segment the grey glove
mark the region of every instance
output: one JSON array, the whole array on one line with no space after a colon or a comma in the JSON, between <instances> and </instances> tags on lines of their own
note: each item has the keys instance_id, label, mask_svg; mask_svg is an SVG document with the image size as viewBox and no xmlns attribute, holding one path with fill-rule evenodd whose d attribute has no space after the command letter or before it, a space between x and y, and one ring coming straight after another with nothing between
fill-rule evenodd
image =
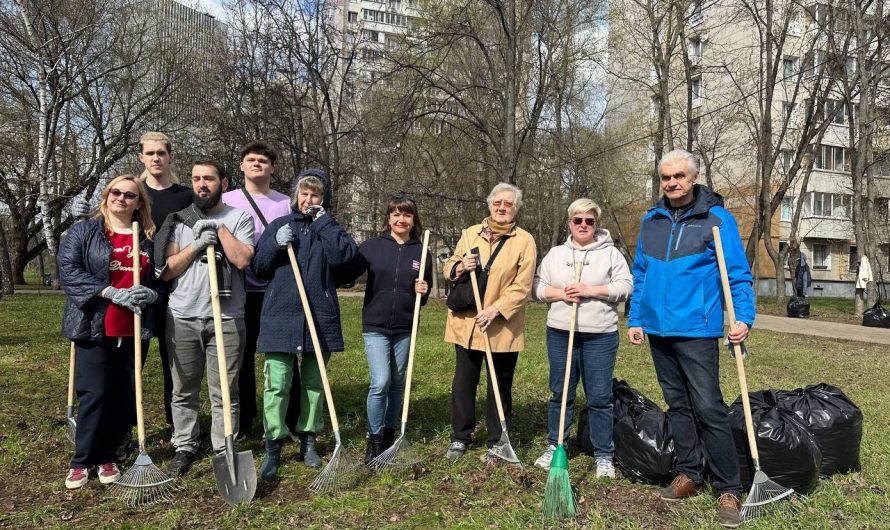
<instances>
[{"instance_id":1,"label":"grey glove","mask_svg":"<svg viewBox=\"0 0 890 530\"><path fill-rule=\"evenodd\" d=\"M207 219L200 219L193 224L192 230L196 238L204 231L211 230L215 232L221 227L223 223L219 220Z\"/></svg>"},{"instance_id":2,"label":"grey glove","mask_svg":"<svg viewBox=\"0 0 890 530\"><path fill-rule=\"evenodd\" d=\"M103 297L110 300L113 303L119 306L129 309L136 314L141 314L141 309L138 303L134 292L131 288L121 289L113 287L108 287L104 292Z\"/></svg>"},{"instance_id":3,"label":"grey glove","mask_svg":"<svg viewBox=\"0 0 890 530\"><path fill-rule=\"evenodd\" d=\"M158 299L158 294L154 290L142 285L132 286L131 290L133 291L136 302L140 307L144 307L153 303Z\"/></svg>"},{"instance_id":4,"label":"grey glove","mask_svg":"<svg viewBox=\"0 0 890 530\"><path fill-rule=\"evenodd\" d=\"M318 219L325 214L325 209L320 205L312 205L307 208L306 215L314 221Z\"/></svg>"},{"instance_id":5,"label":"grey glove","mask_svg":"<svg viewBox=\"0 0 890 530\"><path fill-rule=\"evenodd\" d=\"M203 252L209 246L218 244L218 237L216 229L206 228L200 232L195 231L195 239L191 245L193 250L197 253Z\"/></svg>"},{"instance_id":6,"label":"grey glove","mask_svg":"<svg viewBox=\"0 0 890 530\"><path fill-rule=\"evenodd\" d=\"M277 244L281 247L286 247L293 239L293 231L290 225L286 224L278 229L276 233L275 237Z\"/></svg>"},{"instance_id":7,"label":"grey glove","mask_svg":"<svg viewBox=\"0 0 890 530\"><path fill-rule=\"evenodd\" d=\"M733 358L735 358L735 350L732 343L730 342L728 338L724 338L724 346L728 347L729 355ZM745 342L740 343L740 347L742 354L742 359L747 361L748 351Z\"/></svg>"},{"instance_id":8,"label":"grey glove","mask_svg":"<svg viewBox=\"0 0 890 530\"><path fill-rule=\"evenodd\" d=\"M71 215L77 220L82 217L90 217L90 207L89 203L85 200L81 199L77 199L72 202L71 209Z\"/></svg>"}]
</instances>

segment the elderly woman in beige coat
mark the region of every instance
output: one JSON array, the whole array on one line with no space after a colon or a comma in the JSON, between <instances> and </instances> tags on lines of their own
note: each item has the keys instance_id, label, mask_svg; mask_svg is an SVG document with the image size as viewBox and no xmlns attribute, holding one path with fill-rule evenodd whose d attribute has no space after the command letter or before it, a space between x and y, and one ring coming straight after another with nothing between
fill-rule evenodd
<instances>
[{"instance_id":1,"label":"elderly woman in beige coat","mask_svg":"<svg viewBox=\"0 0 890 530\"><path fill-rule=\"evenodd\" d=\"M464 455L472 441L471 436L476 423L475 412L476 391L485 357L484 332L488 333L493 353L494 372L497 376L508 429L511 422L513 376L519 353L524 349L525 307L530 295L536 264L536 246L531 234L516 226L515 218L522 204L522 191L511 184L501 183L493 188L487 199L490 213L483 221L464 230L455 253L444 265L444 276L455 281L477 267L487 266L491 256L503 241L502 246L490 268L481 313L474 309L458 312L449 310L444 341L455 344L456 365L452 388L452 442L446 454L449 459ZM489 448L499 440L501 432L492 386L489 378L486 405L487 440ZM478 256L469 249L478 249Z\"/></svg>"}]
</instances>

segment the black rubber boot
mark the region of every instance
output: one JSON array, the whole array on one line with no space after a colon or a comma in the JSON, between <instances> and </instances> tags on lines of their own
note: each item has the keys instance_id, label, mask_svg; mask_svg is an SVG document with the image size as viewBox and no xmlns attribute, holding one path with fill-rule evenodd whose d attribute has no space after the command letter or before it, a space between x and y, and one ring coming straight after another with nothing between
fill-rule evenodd
<instances>
[{"instance_id":1,"label":"black rubber boot","mask_svg":"<svg viewBox=\"0 0 890 530\"><path fill-rule=\"evenodd\" d=\"M317 452L316 445L316 435L312 432L298 433L301 444L300 449L300 455L306 466L314 469L320 467L323 462Z\"/></svg>"},{"instance_id":2,"label":"black rubber boot","mask_svg":"<svg viewBox=\"0 0 890 530\"><path fill-rule=\"evenodd\" d=\"M263 458L259 471L261 480L268 481L274 481L278 476L278 469L280 462L281 451L284 440L280 439L278 440L266 440L266 452Z\"/></svg>"},{"instance_id":3,"label":"black rubber boot","mask_svg":"<svg viewBox=\"0 0 890 530\"><path fill-rule=\"evenodd\" d=\"M396 430L392 428L385 427L383 431L382 440L382 448L384 451L390 448L394 444Z\"/></svg>"},{"instance_id":4,"label":"black rubber boot","mask_svg":"<svg viewBox=\"0 0 890 530\"><path fill-rule=\"evenodd\" d=\"M368 435L364 462L367 465L383 451L383 436L379 435Z\"/></svg>"}]
</instances>

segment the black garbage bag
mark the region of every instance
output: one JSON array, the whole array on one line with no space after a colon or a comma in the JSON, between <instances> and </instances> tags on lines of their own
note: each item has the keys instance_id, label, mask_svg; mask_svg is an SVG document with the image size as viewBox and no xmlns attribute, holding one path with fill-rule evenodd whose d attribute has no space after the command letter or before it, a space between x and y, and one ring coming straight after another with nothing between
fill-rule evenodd
<instances>
[{"instance_id":1,"label":"black garbage bag","mask_svg":"<svg viewBox=\"0 0 890 530\"><path fill-rule=\"evenodd\" d=\"M860 409L837 387L824 383L820 383L778 394L779 406L793 412L806 424L817 440L823 457L820 473L824 478L836 473L845 473L861 470L860 449L862 437L863 415Z\"/></svg>"},{"instance_id":2,"label":"black garbage bag","mask_svg":"<svg viewBox=\"0 0 890 530\"><path fill-rule=\"evenodd\" d=\"M676 475L676 467L673 441L666 413L646 396L623 381L613 380L613 387L615 422L614 427L615 463L626 477L636 481L652 484L669 484Z\"/></svg>"},{"instance_id":3,"label":"black garbage bag","mask_svg":"<svg viewBox=\"0 0 890 530\"><path fill-rule=\"evenodd\" d=\"M613 416L616 423L619 419L627 414L629 408L633 407L646 409L659 410L658 406L643 394L629 385L626 381L613 378L612 384L613 390ZM589 421L586 403L579 405L576 400L576 415L578 419L577 440L579 450L584 453L593 456L594 450L589 434Z\"/></svg>"},{"instance_id":4,"label":"black garbage bag","mask_svg":"<svg viewBox=\"0 0 890 530\"><path fill-rule=\"evenodd\" d=\"M803 296L794 296L789 301L787 305L787 316L794 318L809 318L810 314L810 304L807 298Z\"/></svg>"},{"instance_id":5,"label":"black garbage bag","mask_svg":"<svg viewBox=\"0 0 890 530\"><path fill-rule=\"evenodd\" d=\"M863 318L862 325L868 327L890 328L890 313L878 301L875 305L863 312Z\"/></svg>"},{"instance_id":6,"label":"black garbage bag","mask_svg":"<svg viewBox=\"0 0 890 530\"><path fill-rule=\"evenodd\" d=\"M751 409L761 467L765 474L775 482L785 487L794 489L796 493L806 494L810 492L818 485L820 468L822 463L822 454L815 436L796 414L778 405L780 399L775 390L765 390L750 393ZM729 416L740 467L740 472L743 489L750 490L755 471L751 457L746 431L742 402L740 396L730 407Z\"/></svg>"}]
</instances>

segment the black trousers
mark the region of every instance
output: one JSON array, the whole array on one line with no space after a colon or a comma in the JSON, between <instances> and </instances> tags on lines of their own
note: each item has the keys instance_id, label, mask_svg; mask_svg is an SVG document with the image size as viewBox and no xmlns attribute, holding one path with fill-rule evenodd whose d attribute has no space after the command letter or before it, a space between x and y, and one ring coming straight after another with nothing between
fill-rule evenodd
<instances>
[{"instance_id":1,"label":"black trousers","mask_svg":"<svg viewBox=\"0 0 890 530\"><path fill-rule=\"evenodd\" d=\"M243 358L239 374L240 420L239 434L249 436L252 431L252 425L258 414L255 363L255 359L260 329L260 319L264 297L264 292L247 292L246 297L244 321L246 330L246 340Z\"/></svg>"},{"instance_id":2,"label":"black trousers","mask_svg":"<svg viewBox=\"0 0 890 530\"><path fill-rule=\"evenodd\" d=\"M113 336L100 342L88 341L76 341L75 389L79 402L74 456L69 467L87 468L117 461L115 453L130 430L135 413L134 370L134 341L132 337L119 339ZM147 349L148 341L143 341L143 349Z\"/></svg>"},{"instance_id":3,"label":"black trousers","mask_svg":"<svg viewBox=\"0 0 890 530\"><path fill-rule=\"evenodd\" d=\"M157 289L158 295L158 299L153 306L155 324L163 378L163 396L165 416L166 423L172 428L173 425L171 405L173 384L170 366L166 337L166 319L168 304L168 296L166 285ZM150 348L146 347L143 350L142 366L144 368Z\"/></svg>"},{"instance_id":4,"label":"black trousers","mask_svg":"<svg viewBox=\"0 0 890 530\"><path fill-rule=\"evenodd\" d=\"M456 365L452 388L451 410L452 420L452 441L459 441L469 444L472 440L472 433L475 427L475 409L476 393L482 367L485 362L485 353L477 350L469 350L455 344ZM499 352L493 354L494 369L498 382L508 430L512 422L512 386L514 373L518 358L518 352ZM491 384L489 367L487 375L486 422L488 434L487 442L489 447L495 444L500 438L502 431L499 421L493 389Z\"/></svg>"}]
</instances>

